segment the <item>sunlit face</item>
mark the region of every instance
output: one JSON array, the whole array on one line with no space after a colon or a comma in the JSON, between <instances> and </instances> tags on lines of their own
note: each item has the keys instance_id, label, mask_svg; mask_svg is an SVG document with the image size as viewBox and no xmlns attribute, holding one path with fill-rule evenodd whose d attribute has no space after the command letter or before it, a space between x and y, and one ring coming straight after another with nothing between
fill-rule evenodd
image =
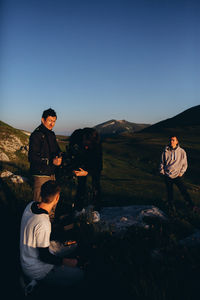
<instances>
[{"instance_id":1,"label":"sunlit face","mask_svg":"<svg viewBox=\"0 0 200 300\"><path fill-rule=\"evenodd\" d=\"M46 119L42 118L41 120L43 124L47 129L52 130L55 124L57 118L55 117L57 116L51 117L53 116L48 116Z\"/></svg>"},{"instance_id":2,"label":"sunlit face","mask_svg":"<svg viewBox=\"0 0 200 300\"><path fill-rule=\"evenodd\" d=\"M171 137L170 142L170 144L172 148L176 148L176 147L178 143L178 139L175 137Z\"/></svg>"}]
</instances>

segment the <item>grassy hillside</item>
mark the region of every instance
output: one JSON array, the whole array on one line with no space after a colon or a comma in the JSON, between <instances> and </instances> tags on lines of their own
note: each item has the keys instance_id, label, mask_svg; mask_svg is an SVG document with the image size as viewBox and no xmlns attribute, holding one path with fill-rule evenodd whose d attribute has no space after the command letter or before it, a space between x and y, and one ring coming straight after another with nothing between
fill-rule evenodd
<instances>
[{"instance_id":1,"label":"grassy hillside","mask_svg":"<svg viewBox=\"0 0 200 300\"><path fill-rule=\"evenodd\" d=\"M155 124L149 127L144 129L143 132L159 132L163 133L168 131L172 133L177 131L177 134L184 129L189 130L192 135L196 133L200 133L200 105L199 105L192 107L173 117L162 121Z\"/></svg>"},{"instance_id":2,"label":"grassy hillside","mask_svg":"<svg viewBox=\"0 0 200 300\"><path fill-rule=\"evenodd\" d=\"M102 190L102 198L104 205L144 204L155 204L164 209L166 196L164 184L159 175L158 171L161 153L164 147L168 142L167 136L155 133L134 133L136 134L104 139L103 144L103 168L101 180ZM198 176L200 161L200 136L193 136L187 132L182 132L180 143L187 153L189 166L185 176L186 181L189 189L195 202L198 203L200 181ZM29 172L29 164L26 156L21 160L2 164L3 168L25 176L29 178L31 183L31 178ZM72 184L75 191L75 183L70 183L68 180L67 184L63 184L65 198L69 196L69 189L71 194ZM68 142L66 137L57 137L63 153ZM180 201L179 197L177 192L177 200Z\"/></svg>"},{"instance_id":3,"label":"grassy hillside","mask_svg":"<svg viewBox=\"0 0 200 300\"><path fill-rule=\"evenodd\" d=\"M159 164L162 150L168 142L168 138L159 134L138 133L136 134L114 139L107 139L104 143L104 170L102 174L102 180L104 192L106 197L112 196L113 203L117 203L117 199L123 202L129 201L132 203L153 203L163 207L163 202L165 199L165 191L163 182L158 173ZM198 201L199 193L195 191L199 189L198 167L200 164L200 145L199 147L200 138L186 134L181 137L181 146L187 151L189 167L185 177L189 188L195 201Z\"/></svg>"},{"instance_id":4,"label":"grassy hillside","mask_svg":"<svg viewBox=\"0 0 200 300\"><path fill-rule=\"evenodd\" d=\"M20 130L16 129L1 121L0 122L0 154L6 155L8 159L11 163L10 164L15 161L15 163L19 164L24 168L26 164L23 163L27 160L27 155L26 151L21 151L21 148L27 145L28 145L28 136Z\"/></svg>"},{"instance_id":5,"label":"grassy hillside","mask_svg":"<svg viewBox=\"0 0 200 300\"><path fill-rule=\"evenodd\" d=\"M0 122L0 139L6 140L11 135L15 135L21 139L22 143L27 143L28 139L27 135L22 132L22 131L11 126L1 121Z\"/></svg>"},{"instance_id":6,"label":"grassy hillside","mask_svg":"<svg viewBox=\"0 0 200 300\"><path fill-rule=\"evenodd\" d=\"M200 264L199 247L189 249L178 246L178 240L187 236L196 228L200 228L200 216L188 210L178 191L175 189L176 212L170 214L170 223L166 225L152 223L149 231L137 230L132 229L123 239L114 238L111 234L105 235L98 235L91 226L86 226L81 229L82 240L89 243L91 248L87 246L87 255L91 255L92 259L91 272L96 273L98 269L102 272L106 269L108 276L107 283L112 289L117 291L119 287L134 299L158 300L179 299L195 299L196 289L199 294L198 286L195 281L200 271ZM158 173L161 151L168 142L168 132L162 133L141 132L103 140L103 158L104 166L101 179L102 193L102 201L104 206L114 206L132 204L154 204L168 213L168 208L164 183ZM9 256L11 265L5 273L6 280L17 280L18 273L14 271L18 270L17 255L13 255L13 247L17 250L21 214L25 206L32 198L32 180L29 173L29 165L26 157L22 161L18 160L1 163L1 169L7 169L28 177L29 181L21 185L16 185L7 180L1 182L0 204L2 215L2 228L6 228L3 234L4 241L10 246L4 256ZM185 180L192 198L196 205L200 207L200 182L199 178L200 154L200 135L192 134L192 130L186 131L179 128L180 144L187 152L189 166L185 176ZM74 199L76 187L76 182L68 178L60 179L62 190L61 200L58 209L59 213L66 212L66 208ZM153 262L149 254L154 248L161 248L165 255L163 261ZM101 275L96 289L100 292L107 286ZM57 138L63 152L68 141L62 136ZM90 188L90 179L87 187ZM13 132L12 128L7 128Z\"/></svg>"}]
</instances>

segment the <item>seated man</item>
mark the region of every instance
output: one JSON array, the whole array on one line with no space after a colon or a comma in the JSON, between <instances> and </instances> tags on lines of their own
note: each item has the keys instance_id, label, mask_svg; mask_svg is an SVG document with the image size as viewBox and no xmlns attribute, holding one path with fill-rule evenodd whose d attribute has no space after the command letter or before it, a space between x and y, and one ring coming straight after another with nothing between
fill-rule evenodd
<instances>
[{"instance_id":1,"label":"seated man","mask_svg":"<svg viewBox=\"0 0 200 300\"><path fill-rule=\"evenodd\" d=\"M67 258L63 256L67 253L62 248L62 252L57 249L54 253L51 249L50 237L51 231L51 225L49 217L49 214L54 206L58 203L60 195L60 188L55 180L49 180L42 185L41 190L41 202L36 202L34 201L28 204L24 211L21 222L20 243L20 259L23 272L30 280L40 280L52 286L69 286L74 284L83 279L83 271L76 266L78 262L76 258Z\"/></svg>"}]
</instances>

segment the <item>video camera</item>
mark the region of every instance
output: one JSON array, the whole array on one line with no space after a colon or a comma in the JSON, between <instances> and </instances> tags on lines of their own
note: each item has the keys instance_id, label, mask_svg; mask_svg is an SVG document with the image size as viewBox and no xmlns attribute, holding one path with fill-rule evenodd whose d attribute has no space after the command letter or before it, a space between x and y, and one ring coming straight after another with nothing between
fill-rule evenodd
<instances>
[{"instance_id":1,"label":"video camera","mask_svg":"<svg viewBox=\"0 0 200 300\"><path fill-rule=\"evenodd\" d=\"M66 147L66 152L62 152L62 163L59 169L60 174L67 176L74 176L73 171L78 170L80 169L78 168L86 169L86 167L84 163L84 153L77 144L74 144L74 145L70 147Z\"/></svg>"}]
</instances>

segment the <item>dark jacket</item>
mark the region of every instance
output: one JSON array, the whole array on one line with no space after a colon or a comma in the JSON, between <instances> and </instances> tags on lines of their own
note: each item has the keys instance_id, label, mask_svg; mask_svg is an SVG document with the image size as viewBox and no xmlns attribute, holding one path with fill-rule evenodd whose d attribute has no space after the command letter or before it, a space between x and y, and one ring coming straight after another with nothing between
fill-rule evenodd
<instances>
[{"instance_id":1,"label":"dark jacket","mask_svg":"<svg viewBox=\"0 0 200 300\"><path fill-rule=\"evenodd\" d=\"M90 175L92 175L99 174L102 170L103 166L102 157L102 146L99 135L98 134L96 130L92 128L86 128L82 129L79 129L75 130L71 136L69 141L69 145L66 151L71 160L72 164L74 163L76 169L80 167L88 171Z\"/></svg>"},{"instance_id":2,"label":"dark jacket","mask_svg":"<svg viewBox=\"0 0 200 300\"><path fill-rule=\"evenodd\" d=\"M42 124L41 125L37 127L31 135L29 141L29 150L28 157L30 164L30 168L32 175L50 175L55 174L56 165L55 167L53 164L53 159L60 154L61 151L57 142L55 134L53 131L49 130Z\"/></svg>"}]
</instances>

